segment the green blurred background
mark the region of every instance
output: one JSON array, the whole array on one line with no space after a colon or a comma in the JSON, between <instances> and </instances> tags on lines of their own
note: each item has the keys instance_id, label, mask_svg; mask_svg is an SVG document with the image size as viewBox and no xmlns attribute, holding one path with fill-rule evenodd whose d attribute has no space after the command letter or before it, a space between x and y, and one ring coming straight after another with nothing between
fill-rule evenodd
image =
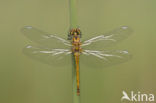
<instances>
[{"instance_id":1,"label":"green blurred background","mask_svg":"<svg viewBox=\"0 0 156 103\"><path fill-rule=\"evenodd\" d=\"M156 0L78 0L78 22L83 34L83 39L106 32L122 25L127 25L134 29L134 34L114 48L119 49L126 49L134 56L131 60L125 63L102 69L91 69L85 65L81 65L81 103L121 103L122 91L124 90L128 92L132 91L144 93L151 93L156 94L156 62L156 50L155 46L156 42ZM62 37L66 38L69 27L69 5L68 0L0 0L0 103L72 103L72 72L71 65L63 65L60 67L47 65L31 59L22 54L22 50L27 44L31 43L28 39L23 36L20 30L23 26L30 25L53 34L57 34Z\"/></svg>"}]
</instances>

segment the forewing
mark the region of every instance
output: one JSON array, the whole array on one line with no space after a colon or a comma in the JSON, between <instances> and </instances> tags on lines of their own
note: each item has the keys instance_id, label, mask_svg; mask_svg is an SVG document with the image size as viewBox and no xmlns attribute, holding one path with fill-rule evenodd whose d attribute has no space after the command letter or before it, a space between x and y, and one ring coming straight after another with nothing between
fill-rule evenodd
<instances>
[{"instance_id":1,"label":"forewing","mask_svg":"<svg viewBox=\"0 0 156 103\"><path fill-rule=\"evenodd\" d=\"M32 58L33 59L40 61L44 63L49 64L54 66L56 64L58 66L60 66L69 65L71 61L69 60L71 60L71 56L70 56L72 52L71 51L70 49L50 49L39 46L30 45L26 46L23 50L23 53L28 56Z\"/></svg>"},{"instance_id":2,"label":"forewing","mask_svg":"<svg viewBox=\"0 0 156 103\"><path fill-rule=\"evenodd\" d=\"M113 65L124 62L130 59L131 57L131 55L127 52L129 51L122 51L118 50L112 51L102 51L88 50L84 50L80 56L80 62L86 65L96 68L101 68ZM87 57L87 61L86 59Z\"/></svg>"},{"instance_id":3,"label":"forewing","mask_svg":"<svg viewBox=\"0 0 156 103\"><path fill-rule=\"evenodd\" d=\"M49 34L45 32L35 28L31 26L26 26L22 28L21 31L24 35L32 41L43 46L47 48L66 48L71 46L71 43L68 41L64 39L59 37L56 35Z\"/></svg>"},{"instance_id":4,"label":"forewing","mask_svg":"<svg viewBox=\"0 0 156 103\"><path fill-rule=\"evenodd\" d=\"M88 49L92 49L94 48L96 50L102 50L106 48L107 47L111 46L113 44L119 43L118 42L123 40L129 36L132 32L132 29L130 27L126 26L122 26L122 27L116 29L103 35L100 35L92 38L83 42L82 43L82 47Z\"/></svg>"}]
</instances>

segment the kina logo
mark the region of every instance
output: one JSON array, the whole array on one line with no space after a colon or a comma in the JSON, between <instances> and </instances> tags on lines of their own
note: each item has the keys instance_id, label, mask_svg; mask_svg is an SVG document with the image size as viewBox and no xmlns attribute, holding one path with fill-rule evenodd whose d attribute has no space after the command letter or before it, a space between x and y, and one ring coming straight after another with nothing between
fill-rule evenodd
<instances>
[{"instance_id":1,"label":"kina logo","mask_svg":"<svg viewBox=\"0 0 156 103\"><path fill-rule=\"evenodd\" d=\"M134 91L131 91L130 94L129 94L124 91L122 91L123 97L122 95L121 101L127 101L125 100L135 102L141 102L139 101L144 102L153 102L154 100L154 94L148 94L139 92L139 91L135 93Z\"/></svg>"}]
</instances>

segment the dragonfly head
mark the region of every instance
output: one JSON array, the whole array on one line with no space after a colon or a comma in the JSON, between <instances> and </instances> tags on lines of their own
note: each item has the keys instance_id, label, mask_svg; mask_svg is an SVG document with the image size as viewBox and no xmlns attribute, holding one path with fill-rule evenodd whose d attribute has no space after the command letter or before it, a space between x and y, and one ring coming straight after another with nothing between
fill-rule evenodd
<instances>
[{"instance_id":1,"label":"dragonfly head","mask_svg":"<svg viewBox=\"0 0 156 103\"><path fill-rule=\"evenodd\" d=\"M81 32L79 28L73 28L72 30L71 28L69 35L68 36L68 40L71 40L73 38L81 37Z\"/></svg>"}]
</instances>

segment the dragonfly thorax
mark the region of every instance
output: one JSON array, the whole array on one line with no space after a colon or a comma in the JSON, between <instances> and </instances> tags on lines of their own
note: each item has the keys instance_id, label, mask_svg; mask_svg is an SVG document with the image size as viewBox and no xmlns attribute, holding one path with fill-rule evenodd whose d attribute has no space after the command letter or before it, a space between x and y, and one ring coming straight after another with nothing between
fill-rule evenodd
<instances>
[{"instance_id":1,"label":"dragonfly thorax","mask_svg":"<svg viewBox=\"0 0 156 103\"><path fill-rule=\"evenodd\" d=\"M72 29L70 33L72 36L72 42L73 48L72 46L72 51L74 55L79 56L81 52L82 51L80 45L81 47L80 36L80 30L78 29Z\"/></svg>"},{"instance_id":2,"label":"dragonfly thorax","mask_svg":"<svg viewBox=\"0 0 156 103\"><path fill-rule=\"evenodd\" d=\"M80 39L78 37L77 39L73 38L73 43L72 41L73 48L72 46L72 51L74 54L75 55L80 55L81 51L82 51L80 45L81 47ZM79 39L79 40L78 41L78 39Z\"/></svg>"}]
</instances>

